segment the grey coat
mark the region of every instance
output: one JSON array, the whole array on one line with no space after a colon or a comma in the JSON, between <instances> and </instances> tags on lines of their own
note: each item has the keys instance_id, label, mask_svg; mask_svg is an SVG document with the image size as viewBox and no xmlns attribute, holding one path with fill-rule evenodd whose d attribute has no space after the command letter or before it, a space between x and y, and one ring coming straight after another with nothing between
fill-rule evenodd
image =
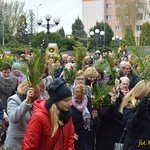
<instances>
[{"instance_id":1,"label":"grey coat","mask_svg":"<svg viewBox=\"0 0 150 150\"><path fill-rule=\"evenodd\" d=\"M5 111L7 111L7 100L10 96L14 95L17 90L18 84L19 86L18 79L15 77L11 76L11 78L9 79L4 79L1 75L0 77L0 98L3 104Z\"/></svg>"},{"instance_id":2,"label":"grey coat","mask_svg":"<svg viewBox=\"0 0 150 150\"><path fill-rule=\"evenodd\" d=\"M8 98L7 103L7 111L9 118L9 124L8 129L6 135L5 147L10 147L11 149L12 150L19 150L21 149L21 145L24 135L26 127L28 123L29 119L31 115L31 105L27 105L26 102L21 100L17 94L14 95Z\"/></svg>"}]
</instances>

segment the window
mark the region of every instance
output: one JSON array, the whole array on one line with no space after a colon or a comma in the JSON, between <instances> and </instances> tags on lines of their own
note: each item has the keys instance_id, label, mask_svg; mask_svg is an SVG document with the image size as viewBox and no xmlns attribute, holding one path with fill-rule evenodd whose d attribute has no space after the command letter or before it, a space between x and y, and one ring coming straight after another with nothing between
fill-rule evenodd
<instances>
[{"instance_id":1,"label":"window","mask_svg":"<svg viewBox=\"0 0 150 150\"><path fill-rule=\"evenodd\" d=\"M115 30L119 30L119 26L115 26Z\"/></svg>"},{"instance_id":2,"label":"window","mask_svg":"<svg viewBox=\"0 0 150 150\"><path fill-rule=\"evenodd\" d=\"M148 13L148 18L150 18L150 13Z\"/></svg>"},{"instance_id":3,"label":"window","mask_svg":"<svg viewBox=\"0 0 150 150\"><path fill-rule=\"evenodd\" d=\"M142 27L142 25L137 25L136 28L137 31L141 31Z\"/></svg>"},{"instance_id":4,"label":"window","mask_svg":"<svg viewBox=\"0 0 150 150\"><path fill-rule=\"evenodd\" d=\"M148 3L148 4L150 8L150 0Z\"/></svg>"},{"instance_id":5,"label":"window","mask_svg":"<svg viewBox=\"0 0 150 150\"><path fill-rule=\"evenodd\" d=\"M138 2L137 4L137 8L142 8L143 6L143 2Z\"/></svg>"},{"instance_id":6,"label":"window","mask_svg":"<svg viewBox=\"0 0 150 150\"><path fill-rule=\"evenodd\" d=\"M119 7L119 3L116 3L115 6L116 7L118 8Z\"/></svg>"},{"instance_id":7,"label":"window","mask_svg":"<svg viewBox=\"0 0 150 150\"><path fill-rule=\"evenodd\" d=\"M106 8L111 8L111 4L106 4Z\"/></svg>"},{"instance_id":8,"label":"window","mask_svg":"<svg viewBox=\"0 0 150 150\"><path fill-rule=\"evenodd\" d=\"M115 19L118 20L119 20L119 16L115 15Z\"/></svg>"},{"instance_id":9,"label":"window","mask_svg":"<svg viewBox=\"0 0 150 150\"><path fill-rule=\"evenodd\" d=\"M142 20L143 19L143 15L144 14L140 13L135 16L137 16L137 20Z\"/></svg>"},{"instance_id":10,"label":"window","mask_svg":"<svg viewBox=\"0 0 150 150\"><path fill-rule=\"evenodd\" d=\"M111 15L106 15L106 20L111 20Z\"/></svg>"},{"instance_id":11,"label":"window","mask_svg":"<svg viewBox=\"0 0 150 150\"><path fill-rule=\"evenodd\" d=\"M128 19L130 17L128 16L130 15L126 14L124 15L125 19Z\"/></svg>"}]
</instances>

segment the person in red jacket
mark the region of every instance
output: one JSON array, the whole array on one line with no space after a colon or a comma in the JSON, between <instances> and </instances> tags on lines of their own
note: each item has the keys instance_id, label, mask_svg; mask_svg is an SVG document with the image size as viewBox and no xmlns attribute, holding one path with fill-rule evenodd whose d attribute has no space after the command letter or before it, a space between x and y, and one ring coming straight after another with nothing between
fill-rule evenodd
<instances>
[{"instance_id":1,"label":"person in red jacket","mask_svg":"<svg viewBox=\"0 0 150 150\"><path fill-rule=\"evenodd\" d=\"M26 130L22 144L22 150L71 150L75 150L74 145L75 136L74 129L73 122L72 122L70 106L72 105L71 100L71 98L72 94L70 89L67 85L64 80L60 78L55 78L46 88L50 97L47 101L42 100L38 100L34 103L34 107L32 116L26 129Z\"/></svg>"}]
</instances>

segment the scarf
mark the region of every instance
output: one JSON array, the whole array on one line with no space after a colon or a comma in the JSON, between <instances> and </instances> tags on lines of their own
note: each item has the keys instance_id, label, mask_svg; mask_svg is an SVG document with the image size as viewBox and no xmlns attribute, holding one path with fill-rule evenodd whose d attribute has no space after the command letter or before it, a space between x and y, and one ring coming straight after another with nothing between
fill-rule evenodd
<instances>
[{"instance_id":1,"label":"scarf","mask_svg":"<svg viewBox=\"0 0 150 150\"><path fill-rule=\"evenodd\" d=\"M22 77L24 76L20 73L18 74L14 74L13 71L11 74L17 78L20 84L22 81Z\"/></svg>"},{"instance_id":2,"label":"scarf","mask_svg":"<svg viewBox=\"0 0 150 150\"><path fill-rule=\"evenodd\" d=\"M121 89L121 93L122 91L123 95L126 95L129 91L129 89L125 90Z\"/></svg>"},{"instance_id":3,"label":"scarf","mask_svg":"<svg viewBox=\"0 0 150 150\"><path fill-rule=\"evenodd\" d=\"M88 100L86 96L84 96L84 101L83 99L82 103L79 104L78 102L77 104L73 96L72 99L72 103L73 105L78 111L82 112L83 122L84 124L84 128L89 130L90 131L91 117L91 115L87 107Z\"/></svg>"},{"instance_id":4,"label":"scarf","mask_svg":"<svg viewBox=\"0 0 150 150\"><path fill-rule=\"evenodd\" d=\"M26 95L22 94L17 91L16 93L21 100L22 101L24 101L26 99Z\"/></svg>"},{"instance_id":5,"label":"scarf","mask_svg":"<svg viewBox=\"0 0 150 150\"><path fill-rule=\"evenodd\" d=\"M67 124L67 123L70 119L72 115L71 114L71 109L68 110L70 111L60 111L59 118L63 123L64 125Z\"/></svg>"}]
</instances>

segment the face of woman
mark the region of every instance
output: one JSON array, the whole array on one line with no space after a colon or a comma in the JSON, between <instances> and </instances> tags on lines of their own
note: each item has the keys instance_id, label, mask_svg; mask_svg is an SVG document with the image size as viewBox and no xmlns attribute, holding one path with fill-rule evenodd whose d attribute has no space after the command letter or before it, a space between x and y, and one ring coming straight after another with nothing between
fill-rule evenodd
<instances>
[{"instance_id":1,"label":"face of woman","mask_svg":"<svg viewBox=\"0 0 150 150\"><path fill-rule=\"evenodd\" d=\"M90 82L95 82L96 78L97 77L92 75L88 77L87 77Z\"/></svg>"},{"instance_id":2,"label":"face of woman","mask_svg":"<svg viewBox=\"0 0 150 150\"><path fill-rule=\"evenodd\" d=\"M101 80L102 77L100 73L99 73L96 79L97 81Z\"/></svg>"},{"instance_id":3,"label":"face of woman","mask_svg":"<svg viewBox=\"0 0 150 150\"><path fill-rule=\"evenodd\" d=\"M75 84L80 84L80 83L84 84L85 83L85 79L84 75L82 75L78 76L75 80Z\"/></svg>"},{"instance_id":4,"label":"face of woman","mask_svg":"<svg viewBox=\"0 0 150 150\"><path fill-rule=\"evenodd\" d=\"M75 99L76 103L80 104L80 102L81 104L84 99L84 95L79 95L75 97Z\"/></svg>"},{"instance_id":5,"label":"face of woman","mask_svg":"<svg viewBox=\"0 0 150 150\"><path fill-rule=\"evenodd\" d=\"M129 82L126 80L122 80L122 82L120 84L120 88L124 90L128 89L129 87Z\"/></svg>"},{"instance_id":6,"label":"face of woman","mask_svg":"<svg viewBox=\"0 0 150 150\"><path fill-rule=\"evenodd\" d=\"M5 69L7 70L2 70L2 74L4 78L8 78L10 76L11 70L9 69Z\"/></svg>"},{"instance_id":7,"label":"face of woman","mask_svg":"<svg viewBox=\"0 0 150 150\"><path fill-rule=\"evenodd\" d=\"M127 65L124 70L125 75L129 75L131 71L131 67Z\"/></svg>"},{"instance_id":8,"label":"face of woman","mask_svg":"<svg viewBox=\"0 0 150 150\"><path fill-rule=\"evenodd\" d=\"M61 110L64 111L68 111L70 107L71 105L72 107L71 97L69 97L67 98L62 100L58 102L56 102L57 107Z\"/></svg>"}]
</instances>

